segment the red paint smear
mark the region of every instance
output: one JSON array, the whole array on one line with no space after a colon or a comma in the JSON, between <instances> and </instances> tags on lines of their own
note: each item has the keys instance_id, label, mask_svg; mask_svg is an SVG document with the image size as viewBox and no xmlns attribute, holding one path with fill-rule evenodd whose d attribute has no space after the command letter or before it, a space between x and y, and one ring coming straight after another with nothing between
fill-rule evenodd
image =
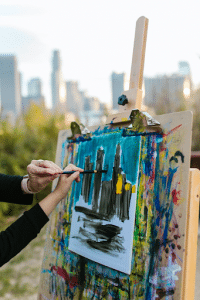
<instances>
[{"instance_id":1,"label":"red paint smear","mask_svg":"<svg viewBox=\"0 0 200 300\"><path fill-rule=\"evenodd\" d=\"M177 205L179 200L178 196L180 196L180 191L176 191L176 189L175 189L173 190L172 191L173 202L176 206Z\"/></svg>"},{"instance_id":2,"label":"red paint smear","mask_svg":"<svg viewBox=\"0 0 200 300\"><path fill-rule=\"evenodd\" d=\"M174 252L172 254L172 262L174 262L176 258L176 256Z\"/></svg>"},{"instance_id":3,"label":"red paint smear","mask_svg":"<svg viewBox=\"0 0 200 300\"><path fill-rule=\"evenodd\" d=\"M78 278L75 276L70 277L68 273L67 274L66 270L60 267L53 266L53 270L55 270L57 274L63 278L69 285L70 288L72 288L78 285Z\"/></svg>"},{"instance_id":4,"label":"red paint smear","mask_svg":"<svg viewBox=\"0 0 200 300\"><path fill-rule=\"evenodd\" d=\"M153 183L155 178L155 168L154 168L151 174L151 176L149 180L150 183Z\"/></svg>"},{"instance_id":5,"label":"red paint smear","mask_svg":"<svg viewBox=\"0 0 200 300\"><path fill-rule=\"evenodd\" d=\"M168 132L169 133L163 134L163 137L165 137L172 133L178 129L183 125L181 124L179 125Z\"/></svg>"},{"instance_id":6,"label":"red paint smear","mask_svg":"<svg viewBox=\"0 0 200 300\"><path fill-rule=\"evenodd\" d=\"M150 174L149 183L153 183L155 179L155 168L153 168L152 172ZM156 148L155 141L153 140L152 144L152 148L155 150ZM152 158L151 161L152 165L154 162L154 158Z\"/></svg>"}]
</instances>

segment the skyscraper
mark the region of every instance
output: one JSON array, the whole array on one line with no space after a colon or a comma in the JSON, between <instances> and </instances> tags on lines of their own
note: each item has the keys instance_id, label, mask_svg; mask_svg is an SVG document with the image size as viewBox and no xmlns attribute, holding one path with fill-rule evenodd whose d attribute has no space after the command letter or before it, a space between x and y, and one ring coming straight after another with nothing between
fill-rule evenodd
<instances>
[{"instance_id":1,"label":"skyscraper","mask_svg":"<svg viewBox=\"0 0 200 300\"><path fill-rule=\"evenodd\" d=\"M183 75L184 76L190 76L191 74L190 70L190 66L188 62L184 61L180 61L178 64L179 68L179 74Z\"/></svg>"},{"instance_id":2,"label":"skyscraper","mask_svg":"<svg viewBox=\"0 0 200 300\"><path fill-rule=\"evenodd\" d=\"M53 52L52 67L51 81L52 95L52 109L55 109L64 112L66 111L66 88L62 78L61 65L60 53L58 50L54 50Z\"/></svg>"},{"instance_id":3,"label":"skyscraper","mask_svg":"<svg viewBox=\"0 0 200 300\"><path fill-rule=\"evenodd\" d=\"M150 78L146 77L144 78L145 86L145 97L144 99L145 105L156 108L157 107L167 107L170 112L177 111L181 107L183 100L190 97L190 92L192 88L192 82L190 72L190 65L186 62L179 62L179 72L171 75L166 75L158 76Z\"/></svg>"},{"instance_id":4,"label":"skyscraper","mask_svg":"<svg viewBox=\"0 0 200 300\"><path fill-rule=\"evenodd\" d=\"M9 112L11 112L16 116L20 114L21 110L21 106L20 79L20 75L17 68L17 61L16 56L12 55L0 55L0 90L1 108L2 114L5 115Z\"/></svg>"},{"instance_id":5,"label":"skyscraper","mask_svg":"<svg viewBox=\"0 0 200 300\"><path fill-rule=\"evenodd\" d=\"M83 103L80 91L79 92L78 82L76 81L68 81L67 83L66 81L67 99L67 110L73 113L77 116L79 116L80 111L84 110L83 109Z\"/></svg>"},{"instance_id":6,"label":"skyscraper","mask_svg":"<svg viewBox=\"0 0 200 300\"><path fill-rule=\"evenodd\" d=\"M40 97L42 94L42 87L41 80L38 78L35 78L31 79L28 83L28 96L31 97L35 97L33 98Z\"/></svg>"},{"instance_id":7,"label":"skyscraper","mask_svg":"<svg viewBox=\"0 0 200 300\"><path fill-rule=\"evenodd\" d=\"M118 74L118 73L113 72L111 76L112 90L112 101L113 109L117 110L118 108L118 97L122 95L123 91L125 90L124 85L125 87L125 73Z\"/></svg>"},{"instance_id":8,"label":"skyscraper","mask_svg":"<svg viewBox=\"0 0 200 300\"><path fill-rule=\"evenodd\" d=\"M23 113L25 113L30 106L31 103L35 103L36 104L45 106L45 100L43 95L42 94L42 83L40 78L33 78L29 80L28 85L28 94L26 97L22 97L22 105Z\"/></svg>"}]
</instances>

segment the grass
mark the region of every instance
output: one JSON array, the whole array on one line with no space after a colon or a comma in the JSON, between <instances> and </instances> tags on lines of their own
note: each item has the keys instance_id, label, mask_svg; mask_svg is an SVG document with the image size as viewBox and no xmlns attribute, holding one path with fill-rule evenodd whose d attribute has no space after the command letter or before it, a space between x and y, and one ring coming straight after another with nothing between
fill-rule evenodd
<instances>
[{"instance_id":1,"label":"grass","mask_svg":"<svg viewBox=\"0 0 200 300\"><path fill-rule=\"evenodd\" d=\"M0 269L0 300L9 299L24 299L28 300L30 296L35 294L35 300L37 293L39 284L40 272L43 256L43 252L45 241L46 225L41 231L37 237L24 249L16 256L6 264ZM1 226L1 230L5 230L5 225ZM8 227L11 222L6 222L6 227ZM10 298L8 297L10 293ZM5 224L3 221L2 224Z\"/></svg>"}]
</instances>

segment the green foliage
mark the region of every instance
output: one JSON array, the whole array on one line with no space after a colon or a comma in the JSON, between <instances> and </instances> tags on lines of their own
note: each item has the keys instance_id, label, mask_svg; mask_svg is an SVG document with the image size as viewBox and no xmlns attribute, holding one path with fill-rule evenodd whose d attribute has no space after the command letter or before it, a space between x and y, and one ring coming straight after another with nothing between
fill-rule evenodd
<instances>
[{"instance_id":1,"label":"green foliage","mask_svg":"<svg viewBox=\"0 0 200 300\"><path fill-rule=\"evenodd\" d=\"M38 159L43 159L55 161L55 156L58 134L59 130L66 129L63 115L54 115L50 113L41 106L32 103L26 114L18 119L14 128L6 121L0 120L0 151L1 155L0 164L0 173L12 175L23 175L27 174L27 165L30 164L31 160ZM22 210L26 207L7 203L0 203L0 217L4 215L8 216L19 214L20 210ZM48 186L45 190L37 194L37 198L35 197L33 205L42 199L51 191L51 186Z\"/></svg>"}]
</instances>

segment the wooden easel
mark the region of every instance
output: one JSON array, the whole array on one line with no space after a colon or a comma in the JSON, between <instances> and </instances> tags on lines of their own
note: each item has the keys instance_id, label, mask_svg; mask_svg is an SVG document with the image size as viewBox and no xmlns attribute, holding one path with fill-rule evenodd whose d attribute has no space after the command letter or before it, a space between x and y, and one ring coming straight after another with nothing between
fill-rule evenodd
<instances>
[{"instance_id":1,"label":"wooden easel","mask_svg":"<svg viewBox=\"0 0 200 300\"><path fill-rule=\"evenodd\" d=\"M199 206L200 184L200 171L197 169L190 169L189 192L189 196L187 202L187 214L185 219L184 217L184 223L186 219L186 234L184 250L185 249L183 260L182 273L182 282L180 282L182 288L180 293L176 299L181 300L194 300L195 282L196 263L197 245L198 224ZM148 23L148 19L144 17L140 17L136 24L135 37L131 72L129 90L123 93L128 99L128 104L120 107L120 112L117 114L109 116L106 123L115 126L121 126L126 127L130 122L131 124L130 116L133 109L142 109L142 90L143 74L145 53ZM56 164L61 165L61 158L60 154L62 149L62 145L70 134L69 130L63 130L59 132L59 134L56 155ZM161 124L165 122L165 115L155 117ZM46 244L46 248L49 252L51 247L49 239ZM50 229L54 227L55 222L53 217L51 217L51 224ZM47 299L40 294L38 299ZM81 299L81 294L75 297L75 299ZM56 180L53 185L53 189L55 188ZM47 265L48 272L50 272L49 267ZM41 287L41 293L42 291L42 285Z\"/></svg>"},{"instance_id":2,"label":"wooden easel","mask_svg":"<svg viewBox=\"0 0 200 300\"><path fill-rule=\"evenodd\" d=\"M189 189L188 206L187 215L185 255L183 270L183 278L182 287L183 285L181 300L193 300L195 293L195 283L196 267L197 249L198 229L199 211L200 189L200 170L192 168L190 168L189 181ZM136 25L134 46L133 53L129 87L129 91L124 91L123 93L128 99L128 103L123 106L120 106L120 111L118 114L112 115L107 118L107 123L111 123L115 126L118 125L122 125L130 120L130 116L132 109L137 109L141 110L142 106L142 92L143 74L146 44L148 24L148 19L144 17L140 17L137 21Z\"/></svg>"}]
</instances>

